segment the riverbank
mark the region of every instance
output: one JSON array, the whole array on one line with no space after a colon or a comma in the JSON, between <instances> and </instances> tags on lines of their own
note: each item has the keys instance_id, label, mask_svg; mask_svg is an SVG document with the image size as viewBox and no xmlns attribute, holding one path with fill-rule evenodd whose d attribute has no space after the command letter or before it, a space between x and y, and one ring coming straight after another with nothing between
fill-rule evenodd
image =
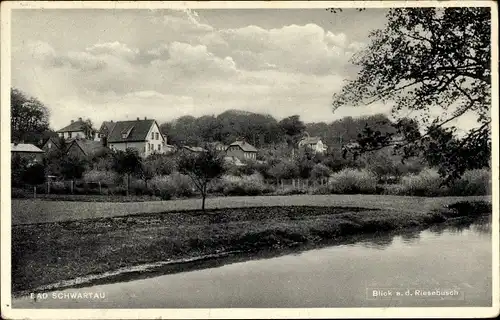
<instances>
[{"instance_id":1,"label":"riverbank","mask_svg":"<svg viewBox=\"0 0 500 320\"><path fill-rule=\"evenodd\" d=\"M215 209L206 211L194 210L163 213L148 213L117 217L35 224L16 225L12 227L12 292L25 291L56 282L153 262L183 259L232 251L253 252L267 250L278 251L303 245L314 246L326 241L332 242L345 236L378 232L386 232L408 228L423 228L459 217L468 217L472 219L491 212L491 203L479 202L472 205L464 204L427 212L351 207L314 207L310 206L284 207L262 207Z\"/></svg>"}]
</instances>

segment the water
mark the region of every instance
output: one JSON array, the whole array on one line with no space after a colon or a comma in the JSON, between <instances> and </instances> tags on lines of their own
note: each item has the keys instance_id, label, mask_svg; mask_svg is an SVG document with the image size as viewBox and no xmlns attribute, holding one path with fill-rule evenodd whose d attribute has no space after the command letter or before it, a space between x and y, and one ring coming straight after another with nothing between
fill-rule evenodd
<instances>
[{"instance_id":1,"label":"water","mask_svg":"<svg viewBox=\"0 0 500 320\"><path fill-rule=\"evenodd\" d=\"M40 297L36 301L29 297L13 299L13 308L264 308L363 307L414 307L492 306L492 281L491 222L482 220L471 225L439 226L423 231L410 231L397 235L382 235L367 237L353 243L300 252L272 258L260 258L239 262L225 261L225 265L186 272L158 276L142 279L46 293L47 297ZM456 296L436 297L373 297L373 289L405 293L407 289L439 290L455 290ZM68 295L82 292L82 297L72 298ZM83 297L83 293L90 293L93 297Z\"/></svg>"}]
</instances>

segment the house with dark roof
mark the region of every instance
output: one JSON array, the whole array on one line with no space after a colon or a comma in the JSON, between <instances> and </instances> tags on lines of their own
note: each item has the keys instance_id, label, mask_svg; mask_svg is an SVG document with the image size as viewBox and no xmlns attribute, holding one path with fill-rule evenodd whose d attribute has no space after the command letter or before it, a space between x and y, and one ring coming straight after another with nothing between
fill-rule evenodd
<instances>
[{"instance_id":1,"label":"house with dark roof","mask_svg":"<svg viewBox=\"0 0 500 320\"><path fill-rule=\"evenodd\" d=\"M61 137L59 137L52 136L45 140L45 141L42 145L41 149L45 152L48 153L58 151L60 151L63 146L62 147L62 142L60 138Z\"/></svg>"},{"instance_id":2,"label":"house with dark roof","mask_svg":"<svg viewBox=\"0 0 500 320\"><path fill-rule=\"evenodd\" d=\"M256 160L256 158L258 150L253 146L247 142L243 139L239 139L229 145L226 150L226 156L229 157L234 157L240 159L238 160L243 160L247 159L252 160Z\"/></svg>"},{"instance_id":3,"label":"house with dark roof","mask_svg":"<svg viewBox=\"0 0 500 320\"><path fill-rule=\"evenodd\" d=\"M108 136L114 127L116 123L112 120L110 121L104 121L99 129L96 134L95 140L98 141L103 141L103 139L107 139Z\"/></svg>"},{"instance_id":4,"label":"house with dark roof","mask_svg":"<svg viewBox=\"0 0 500 320\"><path fill-rule=\"evenodd\" d=\"M153 119L144 118L143 120L137 118L137 120L123 121L115 121L106 137L108 147L113 150L119 150L124 151L128 148L133 148L137 150L142 157L146 157L152 154L166 152L166 140L165 136L161 134L158 123Z\"/></svg>"},{"instance_id":5,"label":"house with dark roof","mask_svg":"<svg viewBox=\"0 0 500 320\"><path fill-rule=\"evenodd\" d=\"M67 126L57 131L57 134L62 138L66 140L71 139L79 138L92 139L94 138L94 133L92 129L88 126L86 122L79 118L77 121L71 120L71 123Z\"/></svg>"},{"instance_id":6,"label":"house with dark roof","mask_svg":"<svg viewBox=\"0 0 500 320\"><path fill-rule=\"evenodd\" d=\"M316 153L325 153L327 149L327 147L322 141L320 137L313 137L307 136L303 138L298 142L299 149L300 148L306 148Z\"/></svg>"},{"instance_id":7,"label":"house with dark roof","mask_svg":"<svg viewBox=\"0 0 500 320\"><path fill-rule=\"evenodd\" d=\"M32 144L16 143L12 143L11 146L11 156L13 157L18 156L33 162L40 162L44 159L43 158L44 151Z\"/></svg>"},{"instance_id":8,"label":"house with dark roof","mask_svg":"<svg viewBox=\"0 0 500 320\"><path fill-rule=\"evenodd\" d=\"M80 158L93 156L95 153L105 148L100 141L96 141L84 139L75 139L68 145L66 153L71 156Z\"/></svg>"}]
</instances>

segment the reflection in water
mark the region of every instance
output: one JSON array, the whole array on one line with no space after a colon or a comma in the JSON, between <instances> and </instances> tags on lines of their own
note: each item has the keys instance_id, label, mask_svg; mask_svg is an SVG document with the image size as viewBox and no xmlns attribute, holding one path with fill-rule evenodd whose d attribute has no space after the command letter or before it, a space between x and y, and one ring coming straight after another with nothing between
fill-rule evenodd
<instances>
[{"instance_id":1,"label":"reflection in water","mask_svg":"<svg viewBox=\"0 0 500 320\"><path fill-rule=\"evenodd\" d=\"M461 218L445 223L431 226L428 230L438 236L442 235L444 232L454 234L461 234L466 231L469 231L480 234L487 235L491 233L491 216L486 216L475 220L468 218Z\"/></svg>"},{"instance_id":2,"label":"reflection in water","mask_svg":"<svg viewBox=\"0 0 500 320\"><path fill-rule=\"evenodd\" d=\"M401 234L402 241L407 244L412 244L418 242L418 241L420 238L420 231L414 230L416 231L409 231Z\"/></svg>"},{"instance_id":3,"label":"reflection in water","mask_svg":"<svg viewBox=\"0 0 500 320\"><path fill-rule=\"evenodd\" d=\"M395 235L394 234L390 234L384 233L386 234L377 234L354 245L359 245L368 248L382 250L386 248L392 244Z\"/></svg>"}]
</instances>

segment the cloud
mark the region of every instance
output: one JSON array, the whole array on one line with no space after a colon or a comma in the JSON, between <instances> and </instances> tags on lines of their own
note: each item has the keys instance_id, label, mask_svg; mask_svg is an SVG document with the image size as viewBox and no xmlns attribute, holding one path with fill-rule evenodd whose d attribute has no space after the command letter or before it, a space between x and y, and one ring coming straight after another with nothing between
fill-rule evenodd
<instances>
[{"instance_id":1,"label":"cloud","mask_svg":"<svg viewBox=\"0 0 500 320\"><path fill-rule=\"evenodd\" d=\"M130 48L125 44L115 41L116 42L101 43L95 44L87 48L86 47L86 52L97 56L104 55L110 55L132 61L136 57L139 52L138 48Z\"/></svg>"},{"instance_id":2,"label":"cloud","mask_svg":"<svg viewBox=\"0 0 500 320\"><path fill-rule=\"evenodd\" d=\"M101 34L95 34L93 42L83 43L80 49L65 50L40 41L28 42L16 48L16 54L13 60L13 84L42 99L52 110L51 121L55 127L62 126L77 115L89 115L95 123L111 119L132 118L145 116L163 121L186 115L216 114L228 109L239 108L255 112L269 113L279 118L299 113L306 121L330 121L338 117L331 112L331 95L340 87L345 77L347 58L364 44L350 41L344 33L332 33L313 23L302 25L291 24L278 28L264 28L254 25L237 28L216 28L206 23L201 23L195 11L170 10L153 13L152 21L165 35L165 39L152 45L133 45L123 40L101 41ZM137 28L137 37L148 37ZM351 114L360 112L353 108Z\"/></svg>"}]
</instances>

